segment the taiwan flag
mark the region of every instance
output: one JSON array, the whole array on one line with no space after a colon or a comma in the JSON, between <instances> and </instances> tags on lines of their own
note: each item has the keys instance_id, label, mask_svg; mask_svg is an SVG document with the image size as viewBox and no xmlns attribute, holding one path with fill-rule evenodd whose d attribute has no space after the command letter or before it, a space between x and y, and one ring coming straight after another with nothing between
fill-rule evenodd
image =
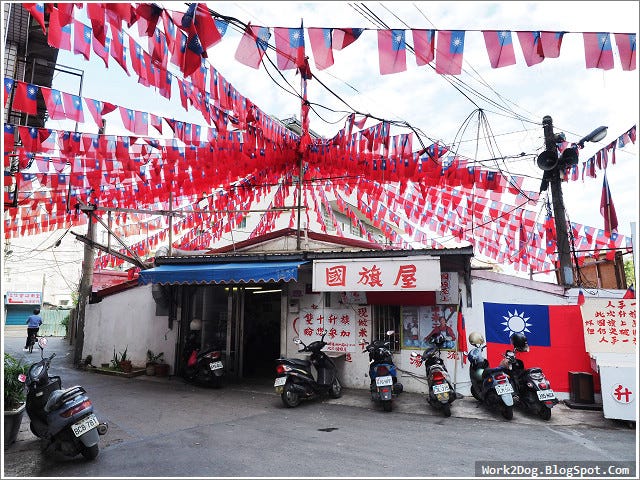
<instances>
[{"instance_id":1,"label":"taiwan flag","mask_svg":"<svg viewBox=\"0 0 640 480\"><path fill-rule=\"evenodd\" d=\"M379 67L381 75L389 74L406 71L406 53L405 30L378 30Z\"/></svg>"},{"instance_id":2,"label":"taiwan flag","mask_svg":"<svg viewBox=\"0 0 640 480\"><path fill-rule=\"evenodd\" d=\"M334 61L332 43L332 28L310 28L307 30L309 37L315 64L317 69L320 70L327 68L333 65Z\"/></svg>"},{"instance_id":3,"label":"taiwan flag","mask_svg":"<svg viewBox=\"0 0 640 480\"><path fill-rule=\"evenodd\" d=\"M41 91L45 102L48 113L49 118L53 120L59 120L67 118L64 110L62 99L61 92L55 89L50 89L45 87L41 87Z\"/></svg>"},{"instance_id":4,"label":"taiwan flag","mask_svg":"<svg viewBox=\"0 0 640 480\"><path fill-rule=\"evenodd\" d=\"M259 68L264 54L268 46L268 41L270 37L269 27L255 26L248 24L237 48L235 55L235 59L241 63L255 69ZM213 74L210 82L214 82ZM217 95L217 87L215 92Z\"/></svg>"},{"instance_id":5,"label":"taiwan flag","mask_svg":"<svg viewBox=\"0 0 640 480\"><path fill-rule=\"evenodd\" d=\"M619 53L621 64L624 71L636 70L636 34L632 33L614 33L615 38Z\"/></svg>"},{"instance_id":6,"label":"taiwan flag","mask_svg":"<svg viewBox=\"0 0 640 480\"><path fill-rule=\"evenodd\" d=\"M82 101L81 97L67 93L63 92L62 95L64 104L65 112L67 119L73 120L80 123L84 123L84 119Z\"/></svg>"},{"instance_id":7,"label":"taiwan flag","mask_svg":"<svg viewBox=\"0 0 640 480\"><path fill-rule=\"evenodd\" d=\"M12 107L13 109L32 115L37 115L37 94L39 87L35 85L19 81L16 81L16 89L13 100Z\"/></svg>"},{"instance_id":8,"label":"taiwan flag","mask_svg":"<svg viewBox=\"0 0 640 480\"><path fill-rule=\"evenodd\" d=\"M40 25L44 34L46 35L45 18L44 19L45 14L44 3L22 3L22 5Z\"/></svg>"},{"instance_id":9,"label":"taiwan flag","mask_svg":"<svg viewBox=\"0 0 640 480\"><path fill-rule=\"evenodd\" d=\"M525 61L528 67L540 63L544 60L545 56L543 52L540 32L536 31L518 31L517 33Z\"/></svg>"},{"instance_id":10,"label":"taiwan flag","mask_svg":"<svg viewBox=\"0 0 640 480\"><path fill-rule=\"evenodd\" d=\"M511 33L510 31L495 31L491 30L482 32L485 40L485 44L492 68L498 68L515 64L516 62Z\"/></svg>"},{"instance_id":11,"label":"taiwan flag","mask_svg":"<svg viewBox=\"0 0 640 480\"><path fill-rule=\"evenodd\" d=\"M525 334L530 348L529 352L517 353L518 357L524 362L525 368L540 367L551 384L551 388L558 392L570 392L569 372L591 372L591 363L589 354L585 350L582 316L580 306L576 305L552 305L508 304L484 302L484 319L487 348L487 356L490 366L495 367L502 360L505 350L511 350L510 338L513 333L520 332ZM594 381L594 385L598 385L600 381Z\"/></svg>"},{"instance_id":12,"label":"taiwan flag","mask_svg":"<svg viewBox=\"0 0 640 480\"><path fill-rule=\"evenodd\" d=\"M82 54L86 60L90 59L91 48L92 30L89 26L84 25L83 23L79 21L74 19L73 21L74 27L74 43L73 50L74 54Z\"/></svg>"},{"instance_id":13,"label":"taiwan flag","mask_svg":"<svg viewBox=\"0 0 640 480\"><path fill-rule=\"evenodd\" d=\"M610 37L610 33L604 32L598 33L584 32L583 36L585 52L586 68L599 68L605 70L612 69L614 65L613 54Z\"/></svg>"},{"instance_id":14,"label":"taiwan flag","mask_svg":"<svg viewBox=\"0 0 640 480\"><path fill-rule=\"evenodd\" d=\"M345 48L356 41L363 32L365 30L361 28L334 28L332 34L332 45L333 49L337 50L341 50Z\"/></svg>"},{"instance_id":15,"label":"taiwan flag","mask_svg":"<svg viewBox=\"0 0 640 480\"><path fill-rule=\"evenodd\" d=\"M13 79L8 77L4 77L4 105L6 106L7 101L10 96L12 89L13 89L14 81Z\"/></svg>"},{"instance_id":16,"label":"taiwan flag","mask_svg":"<svg viewBox=\"0 0 640 480\"><path fill-rule=\"evenodd\" d=\"M417 66L424 66L431 62L434 58L435 36L435 30L429 30L413 29L412 33Z\"/></svg>"},{"instance_id":17,"label":"taiwan flag","mask_svg":"<svg viewBox=\"0 0 640 480\"><path fill-rule=\"evenodd\" d=\"M58 15L58 9L50 5L49 14L49 27L47 39L48 44L52 47L69 51L71 51L71 24L61 26Z\"/></svg>"},{"instance_id":18,"label":"taiwan flag","mask_svg":"<svg viewBox=\"0 0 640 480\"><path fill-rule=\"evenodd\" d=\"M305 52L304 47L304 37L303 28L297 28L275 27L274 30L275 36L276 56L278 69L282 70L293 69L303 65Z\"/></svg>"},{"instance_id":19,"label":"taiwan flag","mask_svg":"<svg viewBox=\"0 0 640 480\"><path fill-rule=\"evenodd\" d=\"M464 48L464 43L465 31L438 31L436 50L436 73L441 74L459 75L462 71L462 67Z\"/></svg>"}]
</instances>

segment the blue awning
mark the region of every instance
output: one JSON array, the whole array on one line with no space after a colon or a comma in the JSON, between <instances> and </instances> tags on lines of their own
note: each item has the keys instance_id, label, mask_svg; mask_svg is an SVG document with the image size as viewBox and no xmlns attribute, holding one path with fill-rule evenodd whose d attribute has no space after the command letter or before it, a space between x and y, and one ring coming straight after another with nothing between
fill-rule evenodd
<instances>
[{"instance_id":1,"label":"blue awning","mask_svg":"<svg viewBox=\"0 0 640 480\"><path fill-rule=\"evenodd\" d=\"M140 284L156 283L166 285L176 285L203 284L264 282L298 280L298 267L307 261L290 261L288 262L267 262L255 263L241 262L214 264L174 265L163 265L146 270L140 271L139 280Z\"/></svg>"}]
</instances>

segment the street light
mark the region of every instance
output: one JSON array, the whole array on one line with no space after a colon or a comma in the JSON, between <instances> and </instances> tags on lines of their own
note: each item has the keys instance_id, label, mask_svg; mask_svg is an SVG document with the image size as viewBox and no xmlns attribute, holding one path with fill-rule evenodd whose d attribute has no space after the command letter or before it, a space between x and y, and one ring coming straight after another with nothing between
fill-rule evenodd
<instances>
[{"instance_id":1,"label":"street light","mask_svg":"<svg viewBox=\"0 0 640 480\"><path fill-rule=\"evenodd\" d=\"M560 158L558 158L557 145L565 140L564 133L554 134L551 116L544 116L543 121L545 144L545 150L538 156L537 164L544 172L540 192L545 191L550 184L551 188L552 200L555 221L560 268L560 285L565 286L573 286L574 282L566 220L566 216L561 187L561 174L567 167L578 164L578 148L583 148L585 142L596 142L602 140L607 135L607 126L600 126L574 144L564 150Z\"/></svg>"}]
</instances>

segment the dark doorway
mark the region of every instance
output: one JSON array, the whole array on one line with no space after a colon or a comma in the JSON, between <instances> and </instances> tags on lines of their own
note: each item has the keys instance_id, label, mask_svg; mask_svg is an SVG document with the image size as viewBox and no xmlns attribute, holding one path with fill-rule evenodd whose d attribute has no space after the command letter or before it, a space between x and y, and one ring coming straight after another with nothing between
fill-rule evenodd
<instances>
[{"instance_id":1,"label":"dark doorway","mask_svg":"<svg viewBox=\"0 0 640 480\"><path fill-rule=\"evenodd\" d=\"M281 291L278 285L268 285L260 289L245 289L244 333L243 344L244 349L243 364L243 378L256 378L273 377L275 373L275 360L280 354L281 299Z\"/></svg>"}]
</instances>

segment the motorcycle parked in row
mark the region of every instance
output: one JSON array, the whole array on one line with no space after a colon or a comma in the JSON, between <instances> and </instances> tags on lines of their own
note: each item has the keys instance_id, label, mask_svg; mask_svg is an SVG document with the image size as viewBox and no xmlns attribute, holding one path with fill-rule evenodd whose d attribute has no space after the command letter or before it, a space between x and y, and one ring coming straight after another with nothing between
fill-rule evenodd
<instances>
[{"instance_id":1,"label":"motorcycle parked in row","mask_svg":"<svg viewBox=\"0 0 640 480\"><path fill-rule=\"evenodd\" d=\"M183 376L187 381L217 388L221 388L223 383L224 366L222 359L222 353L216 346L202 350L194 349L188 354L188 359L183 371Z\"/></svg>"},{"instance_id":2,"label":"motorcycle parked in row","mask_svg":"<svg viewBox=\"0 0 640 480\"><path fill-rule=\"evenodd\" d=\"M428 390L427 395L427 402L434 408L442 411L445 417L451 417L451 412L450 405L456 399L457 395L449 374L441 357L441 349L445 342L444 335L438 335L432 339L421 355L414 352L410 355L425 365Z\"/></svg>"},{"instance_id":3,"label":"motorcycle parked in row","mask_svg":"<svg viewBox=\"0 0 640 480\"><path fill-rule=\"evenodd\" d=\"M541 368L537 367L529 368L525 369L523 360L517 358L516 352L525 352L529 351L529 347L526 336L522 333L514 333L511 337L511 342L514 349L505 351L503 363L510 371L513 385L516 392L516 405L521 406L529 411L534 413L544 420L549 420L551 417L551 410L553 406L559 403L549 381L545 376Z\"/></svg>"},{"instance_id":4,"label":"motorcycle parked in row","mask_svg":"<svg viewBox=\"0 0 640 480\"><path fill-rule=\"evenodd\" d=\"M481 402L491 409L499 409L503 417L508 420L513 419L514 392L508 372L505 368L500 366L490 369L488 361L484 356L483 352L486 347L484 337L480 334L472 331L469 335L469 343L475 347L468 354L470 365L471 392L475 399Z\"/></svg>"},{"instance_id":5,"label":"motorcycle parked in row","mask_svg":"<svg viewBox=\"0 0 640 480\"><path fill-rule=\"evenodd\" d=\"M34 435L48 442L47 449L69 457L74 457L80 454L88 460L95 459L99 453L99 436L107 433L108 425L104 422L99 422L94 412L93 405L82 386L74 386L63 390L60 376L49 376L50 364L56 353L44 358L44 348L47 344L47 339L42 337L37 341L41 352L41 360L31 365L26 375L21 375L19 380L25 382L27 389L26 410L30 420L30 429Z\"/></svg>"},{"instance_id":6,"label":"motorcycle parked in row","mask_svg":"<svg viewBox=\"0 0 640 480\"><path fill-rule=\"evenodd\" d=\"M372 400L381 402L384 411L388 412L392 411L392 398L403 391L403 387L402 383L398 382L396 367L394 364L389 340L378 339L370 343L363 340L361 344L364 348L363 353L369 353L369 375L371 380L370 389ZM395 331L390 330L385 333L390 337L395 334Z\"/></svg>"},{"instance_id":7,"label":"motorcycle parked in row","mask_svg":"<svg viewBox=\"0 0 640 480\"><path fill-rule=\"evenodd\" d=\"M301 399L309 399L327 395L331 398L339 398L342 394L342 386L337 376L337 368L332 359L322 350L327 344L324 339L328 331L324 329L320 340L313 341L307 345L298 337L294 338L293 342L303 347L297 351L311 354L309 360L283 357L276 359L276 378L274 384L275 391L280 395L283 403L286 407L293 408L300 404ZM318 375L314 378L312 371L312 365Z\"/></svg>"}]
</instances>

